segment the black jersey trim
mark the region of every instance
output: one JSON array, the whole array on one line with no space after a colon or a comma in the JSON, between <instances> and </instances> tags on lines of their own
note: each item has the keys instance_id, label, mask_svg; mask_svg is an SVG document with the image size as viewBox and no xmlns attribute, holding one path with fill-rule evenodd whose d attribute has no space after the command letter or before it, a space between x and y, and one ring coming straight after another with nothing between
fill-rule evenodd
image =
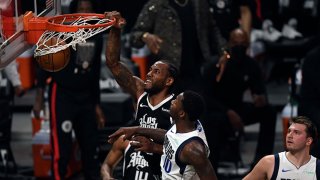
<instances>
[{"instance_id":1,"label":"black jersey trim","mask_svg":"<svg viewBox=\"0 0 320 180\"><path fill-rule=\"evenodd\" d=\"M199 137L197 136L193 136L195 137L192 137L186 140L178 147L175 157L176 164L178 165L180 169L179 172L182 175L184 173L185 169L188 164L184 163L181 161L180 161L179 157L182 150L185 146L185 145L194 140L200 142L205 148L206 146L206 145L203 140Z\"/></svg>"},{"instance_id":2,"label":"black jersey trim","mask_svg":"<svg viewBox=\"0 0 320 180\"><path fill-rule=\"evenodd\" d=\"M274 154L275 161L273 173L271 179L272 180L276 180L279 168L279 154Z\"/></svg>"}]
</instances>

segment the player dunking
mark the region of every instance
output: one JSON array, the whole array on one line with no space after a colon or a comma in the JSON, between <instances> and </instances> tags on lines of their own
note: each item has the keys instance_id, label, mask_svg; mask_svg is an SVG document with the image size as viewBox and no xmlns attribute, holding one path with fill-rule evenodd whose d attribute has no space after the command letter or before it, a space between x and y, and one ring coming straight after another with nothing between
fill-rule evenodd
<instances>
[{"instance_id":1,"label":"player dunking","mask_svg":"<svg viewBox=\"0 0 320 180\"><path fill-rule=\"evenodd\" d=\"M117 18L116 23L111 29L109 33L106 51L106 61L107 65L111 71L119 85L127 92L131 95L133 99L137 102L136 107L136 115L135 119L138 126L149 128L157 128L168 129L171 125L171 118L168 112L170 107L171 101L174 96L173 91L178 73L177 67L163 60L157 62L152 65L148 73L145 81L141 80L140 78L136 77L127 69L125 65L120 62L120 40L121 28L125 23L125 21L118 12L112 12L107 14L108 16ZM125 171L123 176L133 179L138 176L144 179L152 179L159 178L161 173L160 170L160 155L148 154L137 151L131 151L132 155L130 155L132 163L128 165L135 167L135 172L131 171ZM158 149L162 149L160 145ZM139 157L139 161L135 159ZM143 162L143 164L139 164L139 162ZM145 141L149 143L151 141Z\"/></svg>"}]
</instances>

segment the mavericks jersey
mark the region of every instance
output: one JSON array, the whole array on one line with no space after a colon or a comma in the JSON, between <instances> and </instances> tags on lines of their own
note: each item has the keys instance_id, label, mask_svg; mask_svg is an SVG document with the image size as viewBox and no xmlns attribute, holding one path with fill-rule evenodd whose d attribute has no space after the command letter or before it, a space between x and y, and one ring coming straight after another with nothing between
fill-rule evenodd
<instances>
[{"instance_id":1,"label":"mavericks jersey","mask_svg":"<svg viewBox=\"0 0 320 180\"><path fill-rule=\"evenodd\" d=\"M126 180L158 180L160 179L160 175L154 175L151 168L149 162L144 158L149 156L151 156L146 153L139 151L135 151L133 147L129 144L126 149L124 153L123 172L123 179Z\"/></svg>"},{"instance_id":2,"label":"mavericks jersey","mask_svg":"<svg viewBox=\"0 0 320 180\"><path fill-rule=\"evenodd\" d=\"M206 147L207 151L207 156L209 156L209 150L204 130L200 122L201 121L196 121L196 130L186 133L176 133L176 125L173 125L171 129L167 132L165 136L163 150L163 154L161 157L161 161L162 179L171 180L183 179L194 180L198 180L199 176L197 175L193 166L185 164L179 161L179 156L182 150L187 143L194 140L198 141Z\"/></svg>"},{"instance_id":3,"label":"mavericks jersey","mask_svg":"<svg viewBox=\"0 0 320 180\"><path fill-rule=\"evenodd\" d=\"M282 179L289 180L317 180L316 173L316 163L317 159L315 157L311 156L311 158L308 163L298 168L289 161L286 156L286 152L282 152L275 155L275 168L271 179L274 180L284 180Z\"/></svg>"}]
</instances>

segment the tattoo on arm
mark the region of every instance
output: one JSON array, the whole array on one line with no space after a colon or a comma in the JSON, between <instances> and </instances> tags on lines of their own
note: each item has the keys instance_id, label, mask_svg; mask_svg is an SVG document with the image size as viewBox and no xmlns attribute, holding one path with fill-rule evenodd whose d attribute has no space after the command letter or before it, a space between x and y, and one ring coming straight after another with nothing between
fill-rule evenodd
<instances>
[{"instance_id":1,"label":"tattoo on arm","mask_svg":"<svg viewBox=\"0 0 320 180\"><path fill-rule=\"evenodd\" d=\"M142 81L139 83L136 82L137 79L133 77L133 73L123 64L120 61L120 38L121 30L116 28L112 28L109 33L106 50L106 63L109 68L114 76L116 80L119 84L126 92L130 93L133 97L137 97L138 92L137 91L137 90L141 89L136 86L140 85L143 86Z\"/></svg>"}]
</instances>

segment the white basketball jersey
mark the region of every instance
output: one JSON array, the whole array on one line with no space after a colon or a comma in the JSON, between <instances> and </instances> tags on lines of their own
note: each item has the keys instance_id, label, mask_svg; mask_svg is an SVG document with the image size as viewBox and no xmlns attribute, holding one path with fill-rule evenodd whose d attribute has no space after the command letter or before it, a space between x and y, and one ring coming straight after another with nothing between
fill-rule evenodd
<instances>
[{"instance_id":1,"label":"white basketball jersey","mask_svg":"<svg viewBox=\"0 0 320 180\"><path fill-rule=\"evenodd\" d=\"M279 154L279 167L277 175L275 179L278 180L284 180L282 179L289 180L317 180L316 175L316 158L312 156L308 163L307 163L299 168L298 168L290 162L287 158L285 154L287 152L282 152L280 153Z\"/></svg>"},{"instance_id":2,"label":"white basketball jersey","mask_svg":"<svg viewBox=\"0 0 320 180\"><path fill-rule=\"evenodd\" d=\"M198 142L203 143L207 150L207 156L209 156L209 150L207 142L205 135L204 130L199 120L196 123L196 130L188 133L176 133L176 125L174 124L170 130L166 133L164 143L163 150L163 154L161 158L161 163L162 179L171 180L183 179L188 180L198 180L199 178L194 169L193 166L187 165L179 161L179 155L184 146L189 142L195 140L200 141Z\"/></svg>"}]
</instances>

